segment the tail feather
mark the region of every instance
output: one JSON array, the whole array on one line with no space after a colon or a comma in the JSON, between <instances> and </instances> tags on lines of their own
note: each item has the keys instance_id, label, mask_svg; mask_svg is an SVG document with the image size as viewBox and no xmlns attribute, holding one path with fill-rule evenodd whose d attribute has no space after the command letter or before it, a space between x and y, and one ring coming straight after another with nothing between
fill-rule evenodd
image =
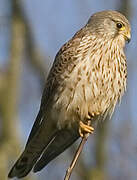
<instances>
[{"instance_id":1,"label":"tail feather","mask_svg":"<svg viewBox=\"0 0 137 180\"><path fill-rule=\"evenodd\" d=\"M35 166L34 167L33 171L35 172L39 171L45 166L52 160L60 154L65 150L79 138L79 134L75 129L72 133L72 130L62 130L57 134L56 134L55 138L53 140L47 147L41 157L37 162Z\"/></svg>"},{"instance_id":2,"label":"tail feather","mask_svg":"<svg viewBox=\"0 0 137 180\"><path fill-rule=\"evenodd\" d=\"M11 178L16 177L20 178L24 177L30 172L34 165L41 155L44 150L56 135L57 131L56 127L55 129L53 125L54 124L48 123L47 124L45 127L44 125L40 126L38 130L35 135L33 135L32 139L28 142L23 153L22 153L20 157L15 164L9 173L8 177Z\"/></svg>"},{"instance_id":3,"label":"tail feather","mask_svg":"<svg viewBox=\"0 0 137 180\"><path fill-rule=\"evenodd\" d=\"M27 154L24 152L26 151L24 151L13 167L9 173L8 176L10 178L16 177L21 178L25 177L31 170L37 159L38 158L35 158L29 155L28 157Z\"/></svg>"}]
</instances>

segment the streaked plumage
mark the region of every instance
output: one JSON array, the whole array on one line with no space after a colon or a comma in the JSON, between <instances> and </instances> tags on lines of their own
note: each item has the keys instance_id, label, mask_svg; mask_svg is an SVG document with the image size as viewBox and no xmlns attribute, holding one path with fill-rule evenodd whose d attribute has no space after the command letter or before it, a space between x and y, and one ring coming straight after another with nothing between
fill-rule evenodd
<instances>
[{"instance_id":1,"label":"streaked plumage","mask_svg":"<svg viewBox=\"0 0 137 180\"><path fill-rule=\"evenodd\" d=\"M34 172L39 171L53 159L71 145L76 140L79 138L79 121L86 122L89 118L94 127L94 122L104 120L111 117L117 101L120 100L126 88L126 79L127 75L126 60L124 52L125 40L130 39L130 26L128 20L121 14L115 11L103 11L93 15L82 29L75 34L73 38L64 45L57 54L54 62L48 77L42 98L41 107L33 127L26 146L23 153L13 167L9 174L9 178L15 176L19 178L26 176L34 166ZM122 26L117 24L122 24Z\"/></svg>"}]
</instances>

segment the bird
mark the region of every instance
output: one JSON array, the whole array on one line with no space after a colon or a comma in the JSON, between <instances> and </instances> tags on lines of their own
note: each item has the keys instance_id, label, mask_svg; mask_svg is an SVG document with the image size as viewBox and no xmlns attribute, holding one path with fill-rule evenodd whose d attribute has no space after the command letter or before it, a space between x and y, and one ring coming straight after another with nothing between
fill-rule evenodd
<instances>
[{"instance_id":1,"label":"bird","mask_svg":"<svg viewBox=\"0 0 137 180\"><path fill-rule=\"evenodd\" d=\"M125 16L118 11L110 10L106 10L94 13L89 19L85 26L78 31L72 38L61 47L56 56L46 81L41 101L40 109L37 116L23 152L12 168L8 175L9 179L15 177L20 178L24 177L33 169L34 174L44 168L47 164L63 152L79 138L84 136L85 133L94 133L96 127L95 124L111 118L117 103L118 103L126 90L127 74L127 66L125 52L125 48L126 42L129 42L131 38L131 27L129 22ZM91 121L91 125L87 125L87 121Z\"/></svg>"}]
</instances>

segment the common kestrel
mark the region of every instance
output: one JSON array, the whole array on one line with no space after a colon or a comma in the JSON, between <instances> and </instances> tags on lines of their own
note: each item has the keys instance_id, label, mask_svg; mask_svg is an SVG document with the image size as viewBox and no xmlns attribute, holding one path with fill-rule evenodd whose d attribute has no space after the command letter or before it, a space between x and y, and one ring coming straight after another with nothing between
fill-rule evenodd
<instances>
[{"instance_id":1,"label":"common kestrel","mask_svg":"<svg viewBox=\"0 0 137 180\"><path fill-rule=\"evenodd\" d=\"M86 132L93 133L94 129L94 122L106 120L106 118L110 118L119 99L120 100L126 88L127 69L126 62L126 58L124 53L125 41L130 41L130 25L127 19L119 12L109 10L95 13L90 18L87 24L80 30L65 44L62 47L57 54L54 62L47 79L41 102L40 109L23 152L9 173L9 178L16 177L20 178L27 175L33 167L34 172L40 171L45 166L53 159L65 150L81 136ZM86 122L90 120L93 127L86 125Z\"/></svg>"}]
</instances>

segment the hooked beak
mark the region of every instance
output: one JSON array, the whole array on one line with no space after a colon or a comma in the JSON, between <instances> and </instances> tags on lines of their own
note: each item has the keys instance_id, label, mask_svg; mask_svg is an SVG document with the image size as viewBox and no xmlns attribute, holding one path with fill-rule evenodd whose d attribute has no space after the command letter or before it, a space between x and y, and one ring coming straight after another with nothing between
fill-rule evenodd
<instances>
[{"instance_id":1,"label":"hooked beak","mask_svg":"<svg viewBox=\"0 0 137 180\"><path fill-rule=\"evenodd\" d=\"M130 31L127 31L124 35L126 41L129 43L131 39L131 35Z\"/></svg>"}]
</instances>

